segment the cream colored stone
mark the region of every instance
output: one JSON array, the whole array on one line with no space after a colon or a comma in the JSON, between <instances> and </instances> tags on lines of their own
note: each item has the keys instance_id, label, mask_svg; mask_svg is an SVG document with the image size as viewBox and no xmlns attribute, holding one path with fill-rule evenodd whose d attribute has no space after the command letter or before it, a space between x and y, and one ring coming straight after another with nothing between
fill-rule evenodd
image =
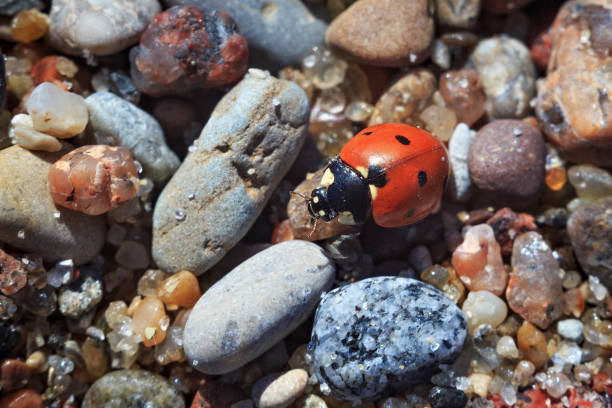
<instances>
[{"instance_id":1,"label":"cream colored stone","mask_svg":"<svg viewBox=\"0 0 612 408\"><path fill-rule=\"evenodd\" d=\"M37 150L51 152L55 152L61 150L62 146L60 141L55 137L39 132L34 129L32 119L28 114L18 114L13 117L10 123L9 132L9 136L13 144L15 144L30 150Z\"/></svg>"},{"instance_id":2,"label":"cream colored stone","mask_svg":"<svg viewBox=\"0 0 612 408\"><path fill-rule=\"evenodd\" d=\"M290 405L304 392L308 379L308 373L302 369L294 369L281 374L271 374L260 379L253 387L252 398L258 408L284 408Z\"/></svg>"},{"instance_id":3,"label":"cream colored stone","mask_svg":"<svg viewBox=\"0 0 612 408\"><path fill-rule=\"evenodd\" d=\"M468 322L469 333L472 333L480 324L489 324L494 328L503 322L507 315L508 310L504 301L490 292L486 291L477 291L475 292L470 292L467 297L462 306L462 310Z\"/></svg>"}]
</instances>

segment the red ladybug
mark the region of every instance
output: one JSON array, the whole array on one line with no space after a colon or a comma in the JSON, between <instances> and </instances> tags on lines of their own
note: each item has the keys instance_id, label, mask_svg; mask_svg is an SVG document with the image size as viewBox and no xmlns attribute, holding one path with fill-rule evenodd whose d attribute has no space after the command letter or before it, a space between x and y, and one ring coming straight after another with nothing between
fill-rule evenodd
<instances>
[{"instance_id":1,"label":"red ladybug","mask_svg":"<svg viewBox=\"0 0 612 408\"><path fill-rule=\"evenodd\" d=\"M423 130L404 124L383 124L364 129L347 143L336 158L332 159L324 172L320 187L312 191L308 204L310 214L325 221L330 221L337 217L340 223L352 225L362 225L371 212L376 223L384 227L395 227L404 226L418 221L437 210L446 184L449 172L449 164L445 148L434 136Z\"/></svg>"}]
</instances>

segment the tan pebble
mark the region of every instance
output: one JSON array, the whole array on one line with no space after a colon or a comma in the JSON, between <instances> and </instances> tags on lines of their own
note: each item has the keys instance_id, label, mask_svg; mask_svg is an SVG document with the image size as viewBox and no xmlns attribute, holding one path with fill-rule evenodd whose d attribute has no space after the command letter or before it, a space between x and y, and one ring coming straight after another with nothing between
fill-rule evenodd
<instances>
[{"instance_id":1,"label":"tan pebble","mask_svg":"<svg viewBox=\"0 0 612 408\"><path fill-rule=\"evenodd\" d=\"M308 379L308 373L302 369L294 369L281 374L277 373L265 376L254 384L252 394L252 398L258 408L284 408L290 405L304 392Z\"/></svg>"},{"instance_id":2,"label":"tan pebble","mask_svg":"<svg viewBox=\"0 0 612 408\"><path fill-rule=\"evenodd\" d=\"M474 393L478 395L482 398L486 398L488 391L489 386L492 380L491 375L479 373L475 373L469 376L471 381L471 385Z\"/></svg>"},{"instance_id":3,"label":"tan pebble","mask_svg":"<svg viewBox=\"0 0 612 408\"><path fill-rule=\"evenodd\" d=\"M57 138L35 130L31 117L26 114L16 114L11 120L9 128L9 136L13 144L21 146L29 150L35 150L51 152L55 152L62 149L62 144Z\"/></svg>"},{"instance_id":4,"label":"tan pebble","mask_svg":"<svg viewBox=\"0 0 612 408\"><path fill-rule=\"evenodd\" d=\"M165 303L168 308L173 305L189 308L193 307L200 297L201 293L198 280L193 273L185 270L173 275L161 282L157 289L157 296Z\"/></svg>"},{"instance_id":5,"label":"tan pebble","mask_svg":"<svg viewBox=\"0 0 612 408\"><path fill-rule=\"evenodd\" d=\"M39 373L44 371L48 368L46 355L40 351L35 351L27 358L26 363L34 373Z\"/></svg>"},{"instance_id":6,"label":"tan pebble","mask_svg":"<svg viewBox=\"0 0 612 408\"><path fill-rule=\"evenodd\" d=\"M525 321L519 329L517 333L517 342L519 349L525 353L525 357L533 363L537 367L541 367L547 362L549 357L547 351L547 343L545 335L532 324L526 321Z\"/></svg>"},{"instance_id":7,"label":"tan pebble","mask_svg":"<svg viewBox=\"0 0 612 408\"><path fill-rule=\"evenodd\" d=\"M142 296L135 296L132 300L127 310L127 315L131 317L134 313L134 311L140 304L142 300Z\"/></svg>"},{"instance_id":8,"label":"tan pebble","mask_svg":"<svg viewBox=\"0 0 612 408\"><path fill-rule=\"evenodd\" d=\"M149 347L162 343L166 336L166 332L169 323L169 319L165 312L163 304L158 298L152 297L146 297L135 307L132 318L132 328L134 332L141 335L145 346Z\"/></svg>"},{"instance_id":9,"label":"tan pebble","mask_svg":"<svg viewBox=\"0 0 612 408\"><path fill-rule=\"evenodd\" d=\"M501 324L506 318L508 310L504 301L490 292L486 291L469 292L469 293L462 306L462 310L465 315L468 322L469 332L472 333L480 324L488 324L495 328Z\"/></svg>"}]
</instances>

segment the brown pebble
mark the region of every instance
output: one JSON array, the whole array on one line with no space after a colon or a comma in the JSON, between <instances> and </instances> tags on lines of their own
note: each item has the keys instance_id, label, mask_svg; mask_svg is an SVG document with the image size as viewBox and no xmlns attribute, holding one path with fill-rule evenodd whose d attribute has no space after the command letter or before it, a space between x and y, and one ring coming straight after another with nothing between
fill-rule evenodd
<instances>
[{"instance_id":1,"label":"brown pebble","mask_svg":"<svg viewBox=\"0 0 612 408\"><path fill-rule=\"evenodd\" d=\"M27 364L19 360L13 359L6 359L0 366L0 388L4 391L9 391L24 387L28 382L31 370Z\"/></svg>"},{"instance_id":2,"label":"brown pebble","mask_svg":"<svg viewBox=\"0 0 612 408\"><path fill-rule=\"evenodd\" d=\"M547 362L549 357L547 353L547 343L545 335L533 325L526 320L517 332L517 338L518 348L524 352L527 359L534 363L535 367L541 367Z\"/></svg>"},{"instance_id":3,"label":"brown pebble","mask_svg":"<svg viewBox=\"0 0 612 408\"><path fill-rule=\"evenodd\" d=\"M31 389L22 389L11 393L0 399L0 408L43 408L43 402L41 396L35 391Z\"/></svg>"},{"instance_id":4,"label":"brown pebble","mask_svg":"<svg viewBox=\"0 0 612 408\"><path fill-rule=\"evenodd\" d=\"M139 189L138 170L127 148L121 146L117 147L102 145L87 145L74 150L65 155L52 165L48 175L50 192L54 202L59 205L91 215L96 215L104 213L134 198L137 194Z\"/></svg>"},{"instance_id":5,"label":"brown pebble","mask_svg":"<svg viewBox=\"0 0 612 408\"><path fill-rule=\"evenodd\" d=\"M485 102L486 98L482 88L478 74L474 69L464 69L457 71L449 71L445 73L440 77L439 90L440 94L446 103L447 107L453 110L457 117L457 121L465 123L469 126L473 125L485 112Z\"/></svg>"},{"instance_id":6,"label":"brown pebble","mask_svg":"<svg viewBox=\"0 0 612 408\"><path fill-rule=\"evenodd\" d=\"M287 241L295 239L295 237L291 228L290 221L286 219L277 224L274 229L271 240L271 244L275 244L280 242Z\"/></svg>"}]
</instances>

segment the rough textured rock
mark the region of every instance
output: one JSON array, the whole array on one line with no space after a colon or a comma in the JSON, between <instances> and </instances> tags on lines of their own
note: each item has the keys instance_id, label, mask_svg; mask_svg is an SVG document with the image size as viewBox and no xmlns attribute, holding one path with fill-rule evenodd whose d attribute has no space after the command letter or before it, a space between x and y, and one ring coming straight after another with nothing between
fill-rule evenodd
<instances>
[{"instance_id":1,"label":"rough textured rock","mask_svg":"<svg viewBox=\"0 0 612 408\"><path fill-rule=\"evenodd\" d=\"M432 2L425 0L402 1L386 0L362 0L355 3L333 20L326 33L326 41L330 49L357 62L371 65L386 66L400 66L418 64L428 57L430 45L433 39L434 29Z\"/></svg>"},{"instance_id":2,"label":"rough textured rock","mask_svg":"<svg viewBox=\"0 0 612 408\"><path fill-rule=\"evenodd\" d=\"M67 54L84 56L93 55L102 56L116 53L128 47L137 42L141 34L154 16L161 11L160 5L157 0L53 0L50 16L49 38L52 46Z\"/></svg>"},{"instance_id":3,"label":"rough textured rock","mask_svg":"<svg viewBox=\"0 0 612 408\"><path fill-rule=\"evenodd\" d=\"M132 154L133 158L141 163L143 170L143 177L151 178L154 182L162 182L169 178L180 164L177 156L166 144L161 126L153 117L133 104L116 95L109 92L96 92L87 97L85 101L89 111L90 119L86 131L86 136L89 141L96 144L119 145L127 147Z\"/></svg>"},{"instance_id":4,"label":"rough textured rock","mask_svg":"<svg viewBox=\"0 0 612 408\"><path fill-rule=\"evenodd\" d=\"M183 398L174 387L170 385L164 377L144 370L121 370L119 371L112 371L102 377L91 386L85 395L81 407L85 408L134 408L146 406L148 408L184 408L185 404Z\"/></svg>"},{"instance_id":5,"label":"rough textured rock","mask_svg":"<svg viewBox=\"0 0 612 408\"><path fill-rule=\"evenodd\" d=\"M612 291L612 265L610 261L612 257L612 197L608 197L580 207L572 213L568 221L567 228L575 254L583 270L588 274L597 276L608 289Z\"/></svg>"},{"instance_id":6,"label":"rough textured rock","mask_svg":"<svg viewBox=\"0 0 612 408\"><path fill-rule=\"evenodd\" d=\"M33 153L16 145L0 151L0 208L4 209L0 214L0 240L24 251L40 254L46 262L55 262L61 259L73 259L76 265L86 263L94 257L105 243L105 223L103 218L89 216L56 206L51 198L47 181L47 175L52 163L61 157L66 151L55 153Z\"/></svg>"},{"instance_id":7,"label":"rough textured rock","mask_svg":"<svg viewBox=\"0 0 612 408\"><path fill-rule=\"evenodd\" d=\"M560 317L562 313L562 304L563 294L558 262L554 257L552 251L541 235L536 232L528 232L518 236L514 242L511 262L512 268L506 292L506 298L511 309L528 321L543 329Z\"/></svg>"},{"instance_id":8,"label":"rough textured rock","mask_svg":"<svg viewBox=\"0 0 612 408\"><path fill-rule=\"evenodd\" d=\"M536 103L536 113L542 130L547 137L570 161L585 162L608 167L612 166L612 72L609 67L612 63L610 26L612 25L612 4L605 0L581 0L566 2L559 12L550 32L552 44L551 59L548 66L548 76L538 84L538 95Z\"/></svg>"},{"instance_id":9,"label":"rough textured rock","mask_svg":"<svg viewBox=\"0 0 612 408\"><path fill-rule=\"evenodd\" d=\"M165 4L169 6L194 4L200 6L220 9L226 11L235 19L241 32L247 40L251 57L250 65L271 69L276 69L289 65L299 64L301 60L312 48L324 42L326 23L312 15L302 2L294 0L165 0Z\"/></svg>"},{"instance_id":10,"label":"rough textured rock","mask_svg":"<svg viewBox=\"0 0 612 408\"><path fill-rule=\"evenodd\" d=\"M194 307L185 326L184 347L189 362L200 371L209 374L220 374L229 372L255 359L277 343L309 317L319 301L321 294L330 288L335 275L334 265L317 245L304 241L286 241L273 246L257 254L238 266L209 289L200 299Z\"/></svg>"},{"instance_id":11,"label":"rough textured rock","mask_svg":"<svg viewBox=\"0 0 612 408\"><path fill-rule=\"evenodd\" d=\"M534 64L531 60L529 51L523 43L505 35L480 41L472 53L467 65L478 72L487 100L485 105L487 114L492 118L522 118L531 111L530 102L535 95L535 84L536 72Z\"/></svg>"},{"instance_id":12,"label":"rough textured rock","mask_svg":"<svg viewBox=\"0 0 612 408\"><path fill-rule=\"evenodd\" d=\"M462 349L467 335L467 322L459 308L440 291L425 283L411 279L394 277L380 277L367 279L335 289L324 296L316 313L311 342L314 370L323 387L329 387L334 398L350 400L375 399L385 394L399 391L412 384L426 382L437 369L439 364L452 362Z\"/></svg>"},{"instance_id":13,"label":"rough textured rock","mask_svg":"<svg viewBox=\"0 0 612 408\"><path fill-rule=\"evenodd\" d=\"M508 205L519 208L524 208L533 204L539 196L544 185L546 150L544 140L538 129L522 121L516 120L495 120L480 129L470 146L468 157L469 174L473 182L482 192L482 198L497 203Z\"/></svg>"},{"instance_id":14,"label":"rough textured rock","mask_svg":"<svg viewBox=\"0 0 612 408\"><path fill-rule=\"evenodd\" d=\"M200 275L213 265L244 236L262 210L272 193L295 159L304 140L308 121L309 105L305 93L294 83L277 79L259 70L252 71L219 102L191 152L162 192L157 202L153 218L153 256L160 269L176 272L185 269Z\"/></svg>"}]
</instances>

